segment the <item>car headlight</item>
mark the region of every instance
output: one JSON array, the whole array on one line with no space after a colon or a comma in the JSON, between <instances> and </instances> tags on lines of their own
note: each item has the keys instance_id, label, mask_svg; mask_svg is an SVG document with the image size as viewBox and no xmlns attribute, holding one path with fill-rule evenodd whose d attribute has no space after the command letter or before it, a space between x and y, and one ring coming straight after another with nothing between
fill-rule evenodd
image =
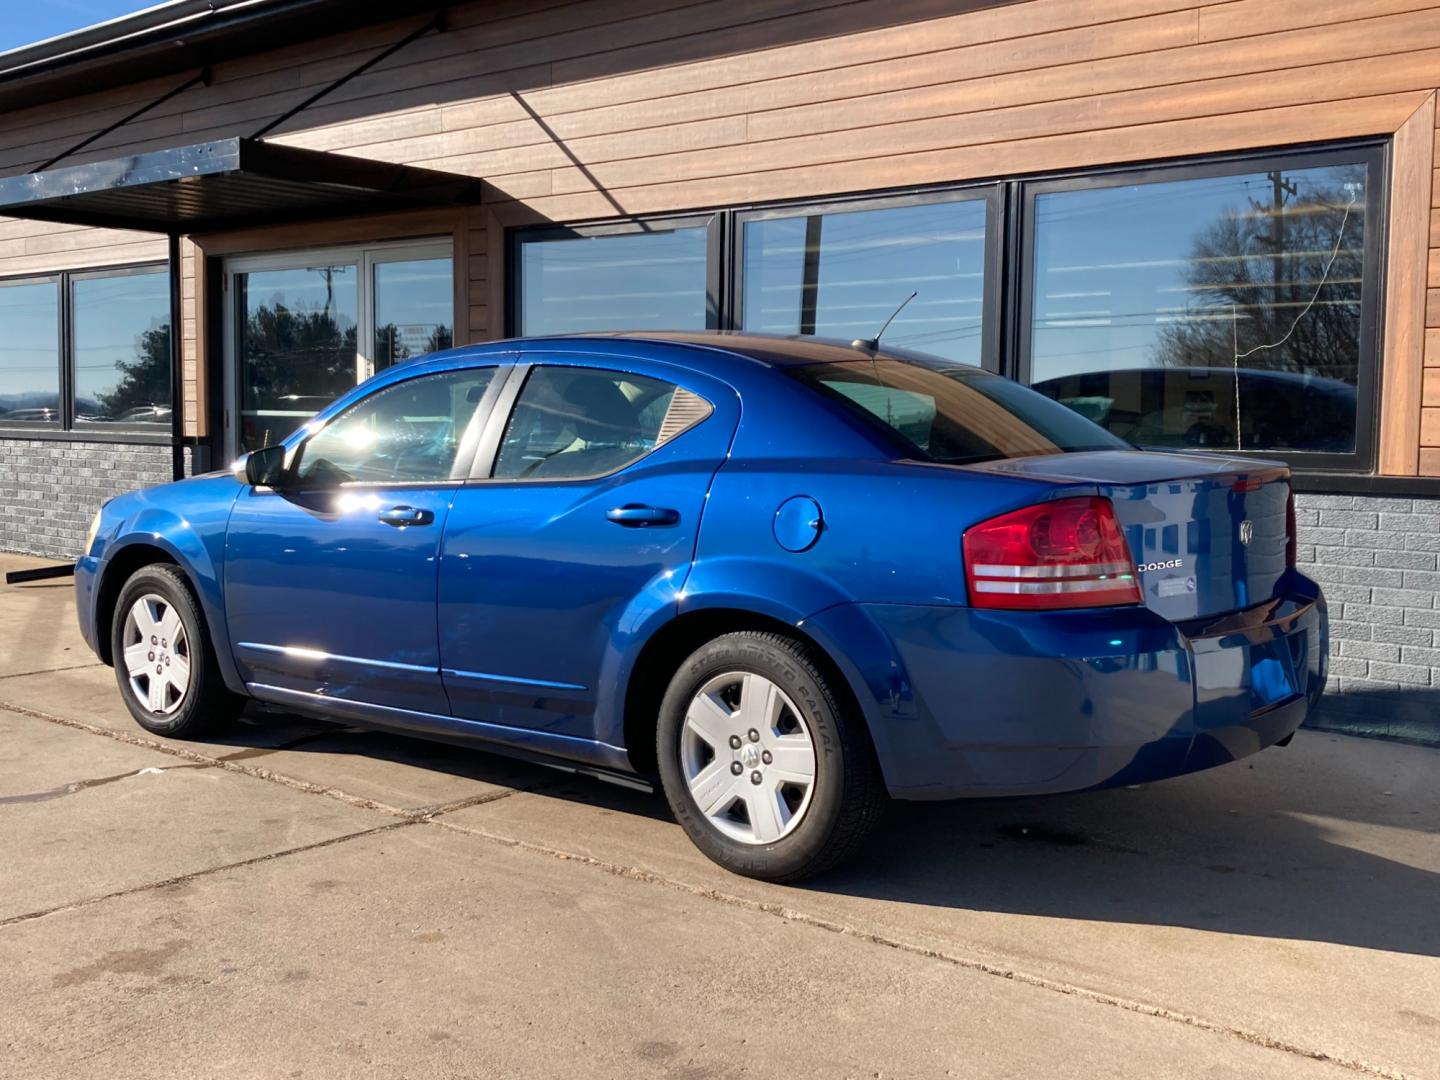
<instances>
[{"instance_id":1,"label":"car headlight","mask_svg":"<svg viewBox=\"0 0 1440 1080\"><path fill-rule=\"evenodd\" d=\"M82 555L89 555L93 547L100 528L102 515L103 511L97 510L88 529L85 540Z\"/></svg>"}]
</instances>

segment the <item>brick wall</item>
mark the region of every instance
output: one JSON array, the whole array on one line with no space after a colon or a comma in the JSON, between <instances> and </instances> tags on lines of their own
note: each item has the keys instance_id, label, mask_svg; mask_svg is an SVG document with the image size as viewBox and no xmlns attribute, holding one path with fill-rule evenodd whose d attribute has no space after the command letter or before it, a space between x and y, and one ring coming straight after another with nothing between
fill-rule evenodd
<instances>
[{"instance_id":1,"label":"brick wall","mask_svg":"<svg viewBox=\"0 0 1440 1080\"><path fill-rule=\"evenodd\" d=\"M1440 564L1440 499L1334 495L1301 495L1296 498L1300 567L1322 584L1331 609L1331 659L1329 693L1313 725L1432 741L1440 739Z\"/></svg>"},{"instance_id":2,"label":"brick wall","mask_svg":"<svg viewBox=\"0 0 1440 1080\"><path fill-rule=\"evenodd\" d=\"M0 550L65 559L76 558L95 510L108 498L126 491L168 482L171 478L171 452L168 446L116 444L100 444L91 442L0 438Z\"/></svg>"}]
</instances>

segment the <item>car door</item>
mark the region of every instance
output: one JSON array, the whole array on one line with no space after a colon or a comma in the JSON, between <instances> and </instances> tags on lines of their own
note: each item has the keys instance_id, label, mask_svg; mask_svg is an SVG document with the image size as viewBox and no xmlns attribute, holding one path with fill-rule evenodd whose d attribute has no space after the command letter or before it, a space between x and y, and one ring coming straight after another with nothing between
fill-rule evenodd
<instances>
[{"instance_id":1,"label":"car door","mask_svg":"<svg viewBox=\"0 0 1440 1080\"><path fill-rule=\"evenodd\" d=\"M476 467L482 475L457 492L444 538L440 571L439 634L444 681L455 716L575 738L595 738L594 714L607 655L620 650L641 619L674 603L694 553L700 517L711 478L726 456L740 411L736 393L720 381L664 364L608 355L602 356L526 354L511 383L490 424Z\"/></svg>"},{"instance_id":2,"label":"car door","mask_svg":"<svg viewBox=\"0 0 1440 1080\"><path fill-rule=\"evenodd\" d=\"M256 697L295 703L294 693L325 696L444 715L449 712L440 675L435 619L437 555L450 504L470 468L484 420L508 369L485 366L427 374L387 384L340 413L296 447L279 488L247 487L236 502L227 530L225 582L226 616L239 670Z\"/></svg>"}]
</instances>

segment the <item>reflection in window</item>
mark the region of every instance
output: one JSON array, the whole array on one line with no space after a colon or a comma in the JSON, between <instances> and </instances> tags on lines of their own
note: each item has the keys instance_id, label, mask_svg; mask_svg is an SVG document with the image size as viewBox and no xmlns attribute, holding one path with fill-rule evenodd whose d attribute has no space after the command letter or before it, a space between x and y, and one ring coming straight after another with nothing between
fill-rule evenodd
<instances>
[{"instance_id":1,"label":"reflection in window","mask_svg":"<svg viewBox=\"0 0 1440 1080\"><path fill-rule=\"evenodd\" d=\"M60 368L59 345L59 287L55 281L33 281L14 283L0 283L0 424L58 423Z\"/></svg>"},{"instance_id":2,"label":"reflection in window","mask_svg":"<svg viewBox=\"0 0 1440 1080\"><path fill-rule=\"evenodd\" d=\"M305 484L328 489L346 483L430 483L458 479L453 475L461 439L494 374L494 368L477 368L419 377L380 390L346 410L303 445L296 473Z\"/></svg>"},{"instance_id":3,"label":"reflection in window","mask_svg":"<svg viewBox=\"0 0 1440 1080\"><path fill-rule=\"evenodd\" d=\"M453 342L452 314L454 307L452 278L453 264L451 259L427 259L375 263L374 270L375 336L374 369L378 371L404 360L452 347Z\"/></svg>"},{"instance_id":4,"label":"reflection in window","mask_svg":"<svg viewBox=\"0 0 1440 1080\"><path fill-rule=\"evenodd\" d=\"M73 288L74 407L76 424L167 425L171 424L171 376L172 372L169 281L167 272L146 272L74 279Z\"/></svg>"},{"instance_id":5,"label":"reflection in window","mask_svg":"<svg viewBox=\"0 0 1440 1080\"><path fill-rule=\"evenodd\" d=\"M701 226L594 236L537 237L524 239L519 248L520 281L518 334L533 335L590 331L704 329L706 325L707 285L707 228Z\"/></svg>"},{"instance_id":6,"label":"reflection in window","mask_svg":"<svg viewBox=\"0 0 1440 1080\"><path fill-rule=\"evenodd\" d=\"M357 379L357 267L351 263L234 275L239 327L239 367L241 386L241 448L247 450L279 442L336 397L355 386Z\"/></svg>"},{"instance_id":7,"label":"reflection in window","mask_svg":"<svg viewBox=\"0 0 1440 1080\"><path fill-rule=\"evenodd\" d=\"M912 291L917 293L884 335L886 344L925 351L959 362L978 365L981 361L987 204L981 199L871 210L751 221L744 225L743 329L788 334L814 334L848 340L872 337Z\"/></svg>"},{"instance_id":8,"label":"reflection in window","mask_svg":"<svg viewBox=\"0 0 1440 1080\"><path fill-rule=\"evenodd\" d=\"M1034 202L1031 357L1033 385L1136 444L1155 447L1353 453L1356 443L1357 387L1361 367L1367 169L1362 163L1036 194Z\"/></svg>"}]
</instances>

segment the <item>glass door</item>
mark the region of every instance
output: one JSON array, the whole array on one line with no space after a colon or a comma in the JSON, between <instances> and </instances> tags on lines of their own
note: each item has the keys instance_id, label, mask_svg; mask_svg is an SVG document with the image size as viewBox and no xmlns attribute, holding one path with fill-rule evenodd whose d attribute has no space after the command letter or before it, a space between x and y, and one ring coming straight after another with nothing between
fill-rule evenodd
<instances>
[{"instance_id":1,"label":"glass door","mask_svg":"<svg viewBox=\"0 0 1440 1080\"><path fill-rule=\"evenodd\" d=\"M225 268L227 296L227 382L226 443L231 455L279 442L340 395L384 367L452 345L454 301L452 245L448 240L384 245L229 259Z\"/></svg>"},{"instance_id":2,"label":"glass door","mask_svg":"<svg viewBox=\"0 0 1440 1080\"><path fill-rule=\"evenodd\" d=\"M238 436L241 451L278 443L321 408L357 383L358 265L340 262L288 269L260 270L234 274L233 285L237 323L236 346L240 396Z\"/></svg>"}]
</instances>

